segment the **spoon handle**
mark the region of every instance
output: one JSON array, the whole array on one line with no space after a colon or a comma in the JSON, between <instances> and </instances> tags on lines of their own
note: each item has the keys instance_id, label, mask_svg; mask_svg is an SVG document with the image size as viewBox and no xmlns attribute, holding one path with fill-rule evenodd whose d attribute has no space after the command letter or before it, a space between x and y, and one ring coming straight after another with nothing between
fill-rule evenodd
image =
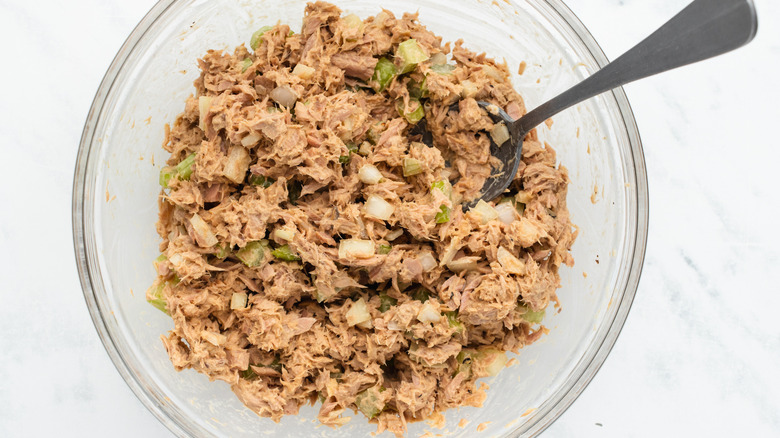
<instances>
[{"instance_id":1,"label":"spoon handle","mask_svg":"<svg viewBox=\"0 0 780 438\"><path fill-rule=\"evenodd\" d=\"M552 116L574 105L604 92L637 80L725 53L745 45L753 39L757 30L757 18L752 0L695 0L688 6L651 35L614 61L573 87L530 112L512 124L513 138L517 138L514 134L523 135Z\"/></svg>"}]
</instances>

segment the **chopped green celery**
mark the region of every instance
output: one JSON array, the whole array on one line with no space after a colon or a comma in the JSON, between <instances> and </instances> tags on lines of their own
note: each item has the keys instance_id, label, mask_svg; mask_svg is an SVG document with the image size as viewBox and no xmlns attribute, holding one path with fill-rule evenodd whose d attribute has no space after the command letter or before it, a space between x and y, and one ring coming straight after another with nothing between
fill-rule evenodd
<instances>
[{"instance_id":1,"label":"chopped green celery","mask_svg":"<svg viewBox=\"0 0 780 438\"><path fill-rule=\"evenodd\" d=\"M339 163L343 164L347 164L351 161L351 157L353 153L357 153L359 148L358 147L354 142L348 142L345 144L348 150L348 154L339 157Z\"/></svg>"},{"instance_id":2,"label":"chopped green celery","mask_svg":"<svg viewBox=\"0 0 780 438\"><path fill-rule=\"evenodd\" d=\"M375 89L376 92L382 92L389 84L396 75L397 73L396 68L393 62L383 57L377 62L374 73L371 81L376 82Z\"/></svg>"},{"instance_id":3,"label":"chopped green celery","mask_svg":"<svg viewBox=\"0 0 780 438\"><path fill-rule=\"evenodd\" d=\"M156 308L161 311L167 314L170 314L168 310L167 309L167 302L163 299L151 299L153 300L148 300L149 303Z\"/></svg>"},{"instance_id":4,"label":"chopped green celery","mask_svg":"<svg viewBox=\"0 0 780 438\"><path fill-rule=\"evenodd\" d=\"M430 297L430 292L424 288L420 287L412 293L412 298L419 301L423 302L427 301Z\"/></svg>"},{"instance_id":5,"label":"chopped green celery","mask_svg":"<svg viewBox=\"0 0 780 438\"><path fill-rule=\"evenodd\" d=\"M164 188L168 188L170 180L177 174L175 167L168 166L161 168L159 179L159 184Z\"/></svg>"},{"instance_id":6,"label":"chopped green celery","mask_svg":"<svg viewBox=\"0 0 780 438\"><path fill-rule=\"evenodd\" d=\"M253 380L258 377L254 370L250 367L240 373L243 379L248 380Z\"/></svg>"},{"instance_id":7,"label":"chopped green celery","mask_svg":"<svg viewBox=\"0 0 780 438\"><path fill-rule=\"evenodd\" d=\"M521 305L520 308L525 309L525 313L521 315L523 319L531 323L537 324L542 322L544 318L546 313L545 309L538 311L534 311L530 308L526 306Z\"/></svg>"},{"instance_id":8,"label":"chopped green celery","mask_svg":"<svg viewBox=\"0 0 780 438\"><path fill-rule=\"evenodd\" d=\"M391 251L392 247L391 245L379 245L378 250L377 248L377 253L382 255L387 254Z\"/></svg>"},{"instance_id":9,"label":"chopped green celery","mask_svg":"<svg viewBox=\"0 0 780 438\"><path fill-rule=\"evenodd\" d=\"M451 208L445 205L441 205L440 207L440 211L436 214L435 219L437 224L442 224L450 221L450 218Z\"/></svg>"},{"instance_id":10,"label":"chopped green celery","mask_svg":"<svg viewBox=\"0 0 780 438\"><path fill-rule=\"evenodd\" d=\"M242 73L244 73L253 63L251 59L249 58L245 58L242 62Z\"/></svg>"},{"instance_id":11,"label":"chopped green celery","mask_svg":"<svg viewBox=\"0 0 780 438\"><path fill-rule=\"evenodd\" d=\"M397 299L391 297L384 292L383 291L380 295L380 302L379 311L383 313L390 309L390 308L397 305Z\"/></svg>"},{"instance_id":12,"label":"chopped green celery","mask_svg":"<svg viewBox=\"0 0 780 438\"><path fill-rule=\"evenodd\" d=\"M294 31L292 30L291 29L288 33L288 37L294 35Z\"/></svg>"},{"instance_id":13,"label":"chopped green celery","mask_svg":"<svg viewBox=\"0 0 780 438\"><path fill-rule=\"evenodd\" d=\"M262 188L267 188L271 186L274 182L274 180L261 175L250 174L248 181L251 185L258 185L264 187Z\"/></svg>"},{"instance_id":14,"label":"chopped green celery","mask_svg":"<svg viewBox=\"0 0 780 438\"><path fill-rule=\"evenodd\" d=\"M410 96L415 99L420 99L429 97L429 91L427 87L427 77L425 77L421 83L417 83L417 82L413 80L409 82L408 87L409 92Z\"/></svg>"},{"instance_id":15,"label":"chopped green celery","mask_svg":"<svg viewBox=\"0 0 780 438\"><path fill-rule=\"evenodd\" d=\"M384 408L384 404L379 399L377 394L374 390L374 388L370 388L363 391L357 395L355 402L358 408L364 415L370 419L375 418Z\"/></svg>"},{"instance_id":16,"label":"chopped green celery","mask_svg":"<svg viewBox=\"0 0 780 438\"><path fill-rule=\"evenodd\" d=\"M164 254L162 254L156 258L153 263L155 269L159 274L159 265L163 262L168 260L167 256Z\"/></svg>"},{"instance_id":17,"label":"chopped green celery","mask_svg":"<svg viewBox=\"0 0 780 438\"><path fill-rule=\"evenodd\" d=\"M456 359L458 366L455 375L462 373L466 373L467 378L471 377L472 370L471 369L474 358L475 352L471 350L461 350L461 352L457 355Z\"/></svg>"},{"instance_id":18,"label":"chopped green celery","mask_svg":"<svg viewBox=\"0 0 780 438\"><path fill-rule=\"evenodd\" d=\"M414 109L410 111L406 111L403 100L399 99L396 104L396 108L399 114L399 115L403 116L405 120L411 124L415 124L424 118L425 112L422 104L416 99L410 99L410 103L409 107Z\"/></svg>"},{"instance_id":19,"label":"chopped green celery","mask_svg":"<svg viewBox=\"0 0 780 438\"><path fill-rule=\"evenodd\" d=\"M262 365L262 366L270 368L280 373L282 372L283 365L281 363L279 358L275 357L273 361L270 364L266 365Z\"/></svg>"},{"instance_id":20,"label":"chopped green celery","mask_svg":"<svg viewBox=\"0 0 780 438\"><path fill-rule=\"evenodd\" d=\"M456 333L462 333L464 329L464 324L457 319L458 314L457 309L456 311L446 312L444 313L451 327L454 328Z\"/></svg>"},{"instance_id":21,"label":"chopped green celery","mask_svg":"<svg viewBox=\"0 0 780 438\"><path fill-rule=\"evenodd\" d=\"M520 202L516 202L515 207L515 208L521 217L524 213L525 209L525 204Z\"/></svg>"},{"instance_id":22,"label":"chopped green celery","mask_svg":"<svg viewBox=\"0 0 780 438\"><path fill-rule=\"evenodd\" d=\"M423 50L415 39L409 39L399 44L396 54L401 59L400 74L404 74L413 71L418 64L429 59L428 54Z\"/></svg>"},{"instance_id":23,"label":"chopped green celery","mask_svg":"<svg viewBox=\"0 0 780 438\"><path fill-rule=\"evenodd\" d=\"M277 258L286 261L300 261L301 257L295 254L289 246L288 243L277 248L272 251L272 255Z\"/></svg>"},{"instance_id":24,"label":"chopped green celery","mask_svg":"<svg viewBox=\"0 0 780 438\"><path fill-rule=\"evenodd\" d=\"M403 161L403 175L406 177L416 175L422 172L422 165L420 161L416 159L412 158L405 158Z\"/></svg>"},{"instance_id":25,"label":"chopped green celery","mask_svg":"<svg viewBox=\"0 0 780 438\"><path fill-rule=\"evenodd\" d=\"M454 71L456 67L450 64L441 64L439 65L433 65L430 67L432 71L438 74L445 75L451 75L453 71Z\"/></svg>"},{"instance_id":26,"label":"chopped green celery","mask_svg":"<svg viewBox=\"0 0 780 438\"><path fill-rule=\"evenodd\" d=\"M260 265L264 258L265 252L268 246L268 241L264 239L263 240L250 242L236 252L236 256L248 267L255 267Z\"/></svg>"},{"instance_id":27,"label":"chopped green celery","mask_svg":"<svg viewBox=\"0 0 780 438\"><path fill-rule=\"evenodd\" d=\"M452 194L452 187L451 183L447 180L438 180L433 182L431 186L431 192L435 189L442 191L446 196L451 198Z\"/></svg>"},{"instance_id":28,"label":"chopped green celery","mask_svg":"<svg viewBox=\"0 0 780 438\"><path fill-rule=\"evenodd\" d=\"M147 292L147 301L153 306L159 310L169 315L171 314L167 308L167 302L164 296L163 291L166 285L171 283L167 281L160 282L155 286L150 287L151 292Z\"/></svg>"},{"instance_id":29,"label":"chopped green celery","mask_svg":"<svg viewBox=\"0 0 780 438\"><path fill-rule=\"evenodd\" d=\"M252 34L250 41L250 47L255 51L262 41L262 37L264 33L274 28L271 26L263 26Z\"/></svg>"},{"instance_id":30,"label":"chopped green celery","mask_svg":"<svg viewBox=\"0 0 780 438\"><path fill-rule=\"evenodd\" d=\"M288 199L292 205L297 205L297 202L301 195L302 185L300 181L294 180L288 182L287 186L288 192Z\"/></svg>"},{"instance_id":31,"label":"chopped green celery","mask_svg":"<svg viewBox=\"0 0 780 438\"><path fill-rule=\"evenodd\" d=\"M216 252L214 253L215 257L222 260L226 258L231 252L231 248L229 244L225 243L220 243L216 245Z\"/></svg>"},{"instance_id":32,"label":"chopped green celery","mask_svg":"<svg viewBox=\"0 0 780 438\"><path fill-rule=\"evenodd\" d=\"M195 161L196 157L196 153L192 153L176 165L176 170L181 180L189 180L193 172L192 167Z\"/></svg>"}]
</instances>

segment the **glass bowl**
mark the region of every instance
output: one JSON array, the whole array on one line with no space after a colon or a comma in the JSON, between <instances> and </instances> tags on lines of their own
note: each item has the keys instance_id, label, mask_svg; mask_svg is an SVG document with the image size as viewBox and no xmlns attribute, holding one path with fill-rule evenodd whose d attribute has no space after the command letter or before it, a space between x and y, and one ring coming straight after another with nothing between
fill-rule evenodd
<instances>
[{"instance_id":1,"label":"glass bowl","mask_svg":"<svg viewBox=\"0 0 780 438\"><path fill-rule=\"evenodd\" d=\"M308 407L276 424L244 408L224 382L212 382L193 371L175 372L159 338L172 327L172 320L145 302L145 291L155 277L152 262L157 257L159 240L154 225L157 218L158 174L167 154L161 149L165 125L179 114L198 74L195 60L209 49L230 49L247 41L256 27L281 21L299 30L305 1L162 0L146 15L121 48L101 83L84 127L75 173L73 192L73 225L75 250L84 295L97 331L118 371L145 406L177 436L213 436L330 437L366 436L376 428L359 415L339 430L322 427L316 420L316 407ZM521 351L514 364L487 382L491 386L484 407L446 411L446 426L439 430L424 422L409 425L409 437L429 432L456 437L473 436L478 427L485 436L534 436L546 428L577 398L605 360L624 323L637 288L646 245L648 196L644 159L636 123L623 90L618 89L581 104L555 117L553 127L541 126L539 136L557 149L559 160L570 170L569 209L580 234L573 248L575 267L561 269L561 313L550 312L545 322L551 331L539 341ZM531 109L589 75L608 60L576 16L559 0L494 1L398 0L381 4L373 1L343 0L337 3L344 11L364 16L378 14L382 5L397 14L419 10L420 21L449 42L463 38L465 46L509 63L515 86ZM522 60L527 64L522 76L516 72ZM463 417L469 421L465 428L457 425Z\"/></svg>"}]
</instances>

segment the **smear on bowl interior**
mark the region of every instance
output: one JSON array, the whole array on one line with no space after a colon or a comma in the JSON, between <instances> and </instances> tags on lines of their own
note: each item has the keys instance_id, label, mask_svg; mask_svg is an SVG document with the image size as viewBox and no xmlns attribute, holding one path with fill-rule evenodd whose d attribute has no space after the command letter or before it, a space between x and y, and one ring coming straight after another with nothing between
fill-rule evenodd
<instances>
[{"instance_id":1,"label":"smear on bowl interior","mask_svg":"<svg viewBox=\"0 0 780 438\"><path fill-rule=\"evenodd\" d=\"M507 194L464 213L460 203L475 198L495 163L489 153L489 137L499 140L508 134L505 125L495 125L475 100L491 101L517 118L526 112L522 98L511 86L507 66L465 48L461 41L445 44L409 13L399 19L386 10L365 19L343 13L330 3L308 4L300 33L281 23L260 29L232 53L211 50L198 60L201 74L183 112L167 130L163 147L171 154L160 174L159 223L162 255L154 262L159 276L146 294L150 303L171 316L176 327L161 338L176 369L190 368L228 383L247 408L276 421L307 403L320 404L318 420L333 427L349 422L345 410L357 410L384 429L401 436L409 423L458 406L480 406L486 398L485 386L476 379L497 374L506 365L508 351L516 352L547 332L541 321L559 286L558 267L574 263L569 251L575 236L566 205L568 176L551 147L543 147L533 131L524 142L523 161ZM414 127L426 123L435 147L423 145ZM448 111L457 102L460 111Z\"/></svg>"}]
</instances>

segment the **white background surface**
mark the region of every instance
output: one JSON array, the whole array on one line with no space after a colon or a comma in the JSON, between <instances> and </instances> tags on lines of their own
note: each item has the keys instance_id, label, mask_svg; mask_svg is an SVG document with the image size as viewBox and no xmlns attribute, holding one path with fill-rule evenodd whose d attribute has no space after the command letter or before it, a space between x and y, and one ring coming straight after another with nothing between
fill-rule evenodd
<instances>
[{"instance_id":1,"label":"white background surface","mask_svg":"<svg viewBox=\"0 0 780 438\"><path fill-rule=\"evenodd\" d=\"M631 314L620 338L601 371L572 407L542 436L546 437L780 436L780 240L777 236L780 197L776 189L780 159L780 4L775 0L756 0L761 26L752 45L720 58L626 87L645 147L650 189L650 234L644 273ZM154 3L150 0L0 1L0 40L3 44L0 106L0 436L119 437L167 437L172 435L136 400L111 363L91 323L80 289L72 248L71 223L71 186L78 141L91 101L106 68L130 31ZM612 60L686 5L686 0L567 0Z\"/></svg>"}]
</instances>

